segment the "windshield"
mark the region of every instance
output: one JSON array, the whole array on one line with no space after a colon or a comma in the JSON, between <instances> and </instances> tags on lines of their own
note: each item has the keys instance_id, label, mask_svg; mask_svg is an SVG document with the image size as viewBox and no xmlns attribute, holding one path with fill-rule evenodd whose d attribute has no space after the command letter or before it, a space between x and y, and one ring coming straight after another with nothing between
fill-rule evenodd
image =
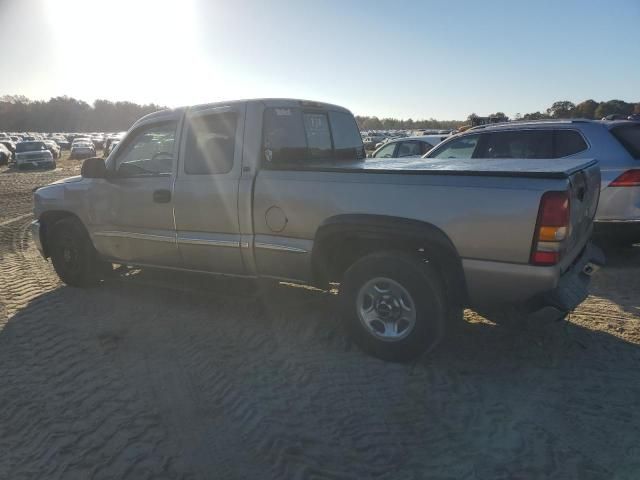
<instances>
[{"instance_id":1,"label":"windshield","mask_svg":"<svg viewBox=\"0 0 640 480\"><path fill-rule=\"evenodd\" d=\"M25 152L41 150L45 150L46 148L45 144L42 142L33 141L35 142L21 142L16 145L16 151L20 153Z\"/></svg>"}]
</instances>

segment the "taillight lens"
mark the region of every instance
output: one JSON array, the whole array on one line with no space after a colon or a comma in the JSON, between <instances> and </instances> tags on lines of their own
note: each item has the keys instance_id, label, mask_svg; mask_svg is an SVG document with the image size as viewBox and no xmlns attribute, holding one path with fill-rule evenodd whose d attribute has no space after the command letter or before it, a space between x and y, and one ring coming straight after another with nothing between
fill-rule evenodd
<instances>
[{"instance_id":1,"label":"taillight lens","mask_svg":"<svg viewBox=\"0 0 640 480\"><path fill-rule=\"evenodd\" d=\"M567 192L552 191L544 193L541 198L530 261L533 265L548 266L557 264L560 260L564 241L568 237L570 221L570 207L569 196Z\"/></svg>"},{"instance_id":2,"label":"taillight lens","mask_svg":"<svg viewBox=\"0 0 640 480\"><path fill-rule=\"evenodd\" d=\"M612 182L610 183L609 187L619 187L640 186L640 169L632 169L624 172Z\"/></svg>"}]
</instances>

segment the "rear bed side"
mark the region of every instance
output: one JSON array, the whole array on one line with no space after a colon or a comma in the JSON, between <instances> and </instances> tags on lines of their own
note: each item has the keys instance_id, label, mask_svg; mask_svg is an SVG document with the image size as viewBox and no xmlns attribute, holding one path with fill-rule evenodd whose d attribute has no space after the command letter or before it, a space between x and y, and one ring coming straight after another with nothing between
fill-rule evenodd
<instances>
[{"instance_id":1,"label":"rear bed side","mask_svg":"<svg viewBox=\"0 0 640 480\"><path fill-rule=\"evenodd\" d=\"M368 214L415 220L433 226L442 231L456 248L461 258L472 303L523 300L534 294L555 288L561 270L567 267L587 238L576 234L576 243L562 265L550 267L536 267L528 265L540 199L544 191L568 189L570 184L568 179L542 179L475 177L436 175L403 175L364 173L354 174L306 171L295 172L266 170L260 172L256 180L254 195L254 218L255 240L260 247L255 249L256 267L261 274L311 282L311 257L317 228L329 218L347 214ZM273 224L279 218L284 219L277 225Z\"/></svg>"}]
</instances>

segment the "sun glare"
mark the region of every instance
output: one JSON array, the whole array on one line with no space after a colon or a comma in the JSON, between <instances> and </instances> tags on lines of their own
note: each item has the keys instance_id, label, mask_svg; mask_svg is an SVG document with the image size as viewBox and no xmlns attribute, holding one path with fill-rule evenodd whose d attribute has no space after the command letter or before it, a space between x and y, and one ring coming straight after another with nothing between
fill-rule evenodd
<instances>
[{"instance_id":1,"label":"sun glare","mask_svg":"<svg viewBox=\"0 0 640 480\"><path fill-rule=\"evenodd\" d=\"M193 1L125 0L45 0L47 19L60 66L64 67L62 74L67 84L74 86L73 93L100 90L126 99L133 91L141 91L151 101L172 101L172 93L193 67L197 56L195 10ZM91 68L87 70L78 68L87 65Z\"/></svg>"}]
</instances>

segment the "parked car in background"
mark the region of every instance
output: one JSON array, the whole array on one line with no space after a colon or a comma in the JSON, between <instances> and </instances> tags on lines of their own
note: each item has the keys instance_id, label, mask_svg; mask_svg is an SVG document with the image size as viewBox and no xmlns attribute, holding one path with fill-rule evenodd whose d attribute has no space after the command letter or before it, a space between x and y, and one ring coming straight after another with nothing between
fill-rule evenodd
<instances>
[{"instance_id":1,"label":"parked car in background","mask_svg":"<svg viewBox=\"0 0 640 480\"><path fill-rule=\"evenodd\" d=\"M56 137L52 137L52 140L56 142L56 143L60 148L62 150L69 150L71 146L70 142L63 136L54 136Z\"/></svg>"},{"instance_id":2,"label":"parked car in background","mask_svg":"<svg viewBox=\"0 0 640 480\"><path fill-rule=\"evenodd\" d=\"M525 159L572 158L597 159L600 164L602 179L599 206L595 218L595 232L597 236L621 243L631 243L640 242L640 124L631 121L557 120L553 121L519 122L478 127L452 137L427 154L426 158L443 159L471 159L504 158Z\"/></svg>"},{"instance_id":3,"label":"parked car in background","mask_svg":"<svg viewBox=\"0 0 640 480\"><path fill-rule=\"evenodd\" d=\"M297 100L265 99L204 105L156 112L138 120L107 161L96 157L83 162L81 178L76 177L35 190L32 236L43 256L49 257L62 281L73 286L95 285L111 263L197 271L205 273L283 279L325 288L339 282L340 308L345 324L358 344L366 351L387 360L408 360L435 346L454 322L462 320L460 307L516 302L552 318L565 315L587 297L590 274L602 263L601 254L589 243L599 190L600 174L596 160L571 159L468 162L412 161L366 158L354 116L347 110L330 104Z\"/></svg>"},{"instance_id":4,"label":"parked car in background","mask_svg":"<svg viewBox=\"0 0 640 480\"><path fill-rule=\"evenodd\" d=\"M56 163L51 152L47 148L44 142L40 141L24 141L16 144L16 150L15 159L17 168L20 169L32 167L47 167L56 168Z\"/></svg>"},{"instance_id":5,"label":"parked car in background","mask_svg":"<svg viewBox=\"0 0 640 480\"><path fill-rule=\"evenodd\" d=\"M10 140L10 138L3 138L1 139L0 140L0 144L3 144L11 153L11 158L13 158L15 154L15 145L16 145L14 141Z\"/></svg>"},{"instance_id":6,"label":"parked car in background","mask_svg":"<svg viewBox=\"0 0 640 480\"><path fill-rule=\"evenodd\" d=\"M11 159L12 158L12 154L10 150L4 145L4 142L0 141L0 165L7 165Z\"/></svg>"},{"instance_id":7,"label":"parked car in background","mask_svg":"<svg viewBox=\"0 0 640 480\"><path fill-rule=\"evenodd\" d=\"M58 159L60 155L61 150L57 143L55 141L51 140L43 140L47 148L52 154L54 159Z\"/></svg>"},{"instance_id":8,"label":"parked car in background","mask_svg":"<svg viewBox=\"0 0 640 480\"><path fill-rule=\"evenodd\" d=\"M388 141L376 150L371 156L374 158L389 158L412 157L420 157L426 153L442 141L448 137L445 135L424 135L420 136L402 138Z\"/></svg>"},{"instance_id":9,"label":"parked car in background","mask_svg":"<svg viewBox=\"0 0 640 480\"><path fill-rule=\"evenodd\" d=\"M629 120L636 121L640 121L640 113L634 113L636 114L629 115L627 119Z\"/></svg>"},{"instance_id":10,"label":"parked car in background","mask_svg":"<svg viewBox=\"0 0 640 480\"><path fill-rule=\"evenodd\" d=\"M96 154L96 150L94 144L89 140L74 140L71 148L70 155L69 159L83 159L95 156Z\"/></svg>"},{"instance_id":11,"label":"parked car in background","mask_svg":"<svg viewBox=\"0 0 640 480\"><path fill-rule=\"evenodd\" d=\"M93 135L91 138L92 143L93 143L96 150L100 150L104 149L105 143L105 139L104 135L99 134L97 135Z\"/></svg>"}]
</instances>

